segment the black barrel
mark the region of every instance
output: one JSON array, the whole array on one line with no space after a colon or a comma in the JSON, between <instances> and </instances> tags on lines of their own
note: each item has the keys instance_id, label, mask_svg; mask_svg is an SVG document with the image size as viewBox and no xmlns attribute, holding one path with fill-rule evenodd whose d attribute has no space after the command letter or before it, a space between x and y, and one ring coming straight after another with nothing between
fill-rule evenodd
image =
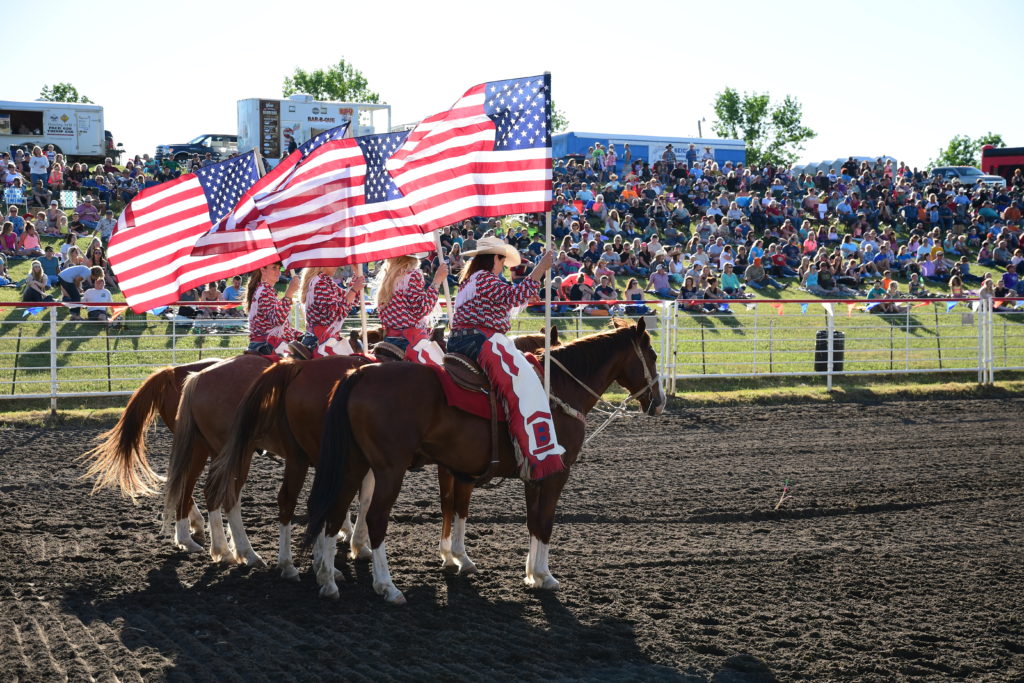
<instances>
[{"instance_id":1,"label":"black barrel","mask_svg":"<svg viewBox=\"0 0 1024 683\"><path fill-rule=\"evenodd\" d=\"M828 330L819 330L816 334L814 365L814 372L824 373L828 372ZM845 336L843 332L838 330L833 330L833 372L839 372L843 371L844 364Z\"/></svg>"}]
</instances>

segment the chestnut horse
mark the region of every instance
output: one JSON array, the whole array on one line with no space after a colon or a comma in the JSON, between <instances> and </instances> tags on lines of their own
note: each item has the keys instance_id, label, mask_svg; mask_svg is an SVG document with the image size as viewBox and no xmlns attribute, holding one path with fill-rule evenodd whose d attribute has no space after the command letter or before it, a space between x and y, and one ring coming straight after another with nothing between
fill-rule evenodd
<instances>
[{"instance_id":1,"label":"chestnut horse","mask_svg":"<svg viewBox=\"0 0 1024 683\"><path fill-rule=\"evenodd\" d=\"M286 451L285 479L278 496L279 547L278 566L284 578L298 579L291 552L290 530L295 508L309 465L317 465L324 417L331 392L336 384L351 367L344 365L328 365L312 361L285 361L269 367L254 381L239 402L226 446L212 462L205 489L209 509L233 510L236 506L256 443L284 441L284 435L292 435L299 448ZM473 484L458 481L447 468L439 467L438 474L443 521L440 554L446 568L455 568L462 573L473 573L477 569L464 551L465 526ZM373 489L373 476L368 474L360 489L361 513L352 533L347 534L351 544L350 557L368 559L370 554L364 519ZM546 335L539 333L514 338L516 346L525 352L533 352L543 349ZM557 328L552 328L552 345L558 345ZM453 517L457 536L452 540Z\"/></svg>"},{"instance_id":2,"label":"chestnut horse","mask_svg":"<svg viewBox=\"0 0 1024 683\"><path fill-rule=\"evenodd\" d=\"M154 494L164 479L151 468L148 462L145 441L146 432L157 414L173 434L176 414L184 381L191 374L208 368L222 359L208 358L191 363L163 368L152 373L129 398L125 408L114 427L98 437L99 444L82 455L81 460L91 461L83 478L94 477L93 492L106 487L119 487L123 495L133 498ZM193 506L189 512L191 531L199 536L203 536L204 520L197 507Z\"/></svg>"},{"instance_id":3,"label":"chestnut horse","mask_svg":"<svg viewBox=\"0 0 1024 683\"><path fill-rule=\"evenodd\" d=\"M454 471L477 477L490 469L488 449L490 422L449 407L433 370L409 362L366 366L352 373L335 391L326 415L319 463L309 501L310 518L303 545L318 547L321 560L316 568L321 597L338 597L334 559L336 551L335 535L367 469L374 473L375 485L367 516L374 590L392 604L404 604L405 598L392 581L387 561L385 538L389 516L407 469L419 453ZM666 401L656 371L656 356L642 318L638 324L614 319L614 329L593 334L552 350L551 380L553 415L559 441L565 448L565 470L541 481L526 483L527 523L531 538L524 583L533 588L554 589L559 585L548 569L548 549L557 501L585 439L585 416L614 381L628 390L649 415L660 414ZM517 469L508 434L503 430L497 476L516 476Z\"/></svg>"}]
</instances>

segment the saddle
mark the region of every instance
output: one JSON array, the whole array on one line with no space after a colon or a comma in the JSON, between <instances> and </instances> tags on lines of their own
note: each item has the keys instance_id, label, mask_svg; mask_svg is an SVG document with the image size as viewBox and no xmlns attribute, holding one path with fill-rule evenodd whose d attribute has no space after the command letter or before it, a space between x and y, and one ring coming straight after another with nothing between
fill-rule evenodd
<instances>
[{"instance_id":1,"label":"saddle","mask_svg":"<svg viewBox=\"0 0 1024 683\"><path fill-rule=\"evenodd\" d=\"M478 394L483 394L487 396L490 416L491 450L491 460L486 470L479 477L471 478L475 486L482 486L491 480L499 463L499 446L498 437L499 423L497 397L493 390L489 379L477 362L466 356L455 353L446 353L443 358L444 370L455 385L461 389Z\"/></svg>"},{"instance_id":2,"label":"saddle","mask_svg":"<svg viewBox=\"0 0 1024 683\"><path fill-rule=\"evenodd\" d=\"M491 382L479 365L473 360L466 356L456 353L446 353L443 358L445 370L457 386L468 391L487 394L491 394Z\"/></svg>"}]
</instances>

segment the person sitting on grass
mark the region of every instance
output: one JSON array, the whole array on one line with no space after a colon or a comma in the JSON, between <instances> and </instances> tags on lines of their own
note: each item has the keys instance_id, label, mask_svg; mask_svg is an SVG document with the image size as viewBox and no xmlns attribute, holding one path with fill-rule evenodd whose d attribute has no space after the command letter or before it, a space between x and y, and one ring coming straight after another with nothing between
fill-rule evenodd
<instances>
[{"instance_id":1,"label":"person sitting on grass","mask_svg":"<svg viewBox=\"0 0 1024 683\"><path fill-rule=\"evenodd\" d=\"M702 293L702 297L705 301L703 307L706 312L719 312L724 303L718 303L731 298L719 285L716 277L711 277L707 279L707 284Z\"/></svg>"},{"instance_id":2,"label":"person sitting on grass","mask_svg":"<svg viewBox=\"0 0 1024 683\"><path fill-rule=\"evenodd\" d=\"M0 254L8 258L14 257L17 253L18 249L18 239L14 232L13 223L8 221L3 223L2 230L0 230Z\"/></svg>"},{"instance_id":3,"label":"person sitting on grass","mask_svg":"<svg viewBox=\"0 0 1024 683\"><path fill-rule=\"evenodd\" d=\"M754 258L752 264L748 266L744 274L744 279L747 284L756 289L763 289L767 287L772 286L779 290L785 289L788 285L783 285L768 275L763 267L761 258Z\"/></svg>"},{"instance_id":4,"label":"person sitting on grass","mask_svg":"<svg viewBox=\"0 0 1024 683\"><path fill-rule=\"evenodd\" d=\"M627 283L626 288L623 294L624 299L638 303L628 305L626 308L627 315L634 316L639 316L651 313L651 309L641 302L643 302L645 292L640 286L637 278L630 278Z\"/></svg>"},{"instance_id":5,"label":"person sitting on grass","mask_svg":"<svg viewBox=\"0 0 1024 683\"><path fill-rule=\"evenodd\" d=\"M16 253L19 257L26 258L30 258L42 256L43 252L41 248L39 235L33 224L27 223L24 231L18 240Z\"/></svg>"},{"instance_id":6,"label":"person sitting on grass","mask_svg":"<svg viewBox=\"0 0 1024 683\"><path fill-rule=\"evenodd\" d=\"M103 277L98 277L93 282L93 286L85 291L82 295L81 299L84 303L95 304L112 303L112 297L110 291L105 288L105 281ZM107 306L89 306L87 309L87 316L89 320L94 321L109 322L111 311Z\"/></svg>"},{"instance_id":7,"label":"person sitting on grass","mask_svg":"<svg viewBox=\"0 0 1024 683\"><path fill-rule=\"evenodd\" d=\"M734 264L728 262L724 264L724 271L721 276L721 287L730 297L739 298L746 298L745 287L740 281L734 270Z\"/></svg>"},{"instance_id":8,"label":"person sitting on grass","mask_svg":"<svg viewBox=\"0 0 1024 683\"><path fill-rule=\"evenodd\" d=\"M23 302L53 302L53 297L49 295L47 290L49 289L48 279L39 260L32 261L30 272L26 280L26 284L22 299Z\"/></svg>"},{"instance_id":9,"label":"person sitting on grass","mask_svg":"<svg viewBox=\"0 0 1024 683\"><path fill-rule=\"evenodd\" d=\"M675 299L677 293L671 288L669 277L666 271L664 264L658 264L655 268L654 272L649 276L648 292L654 294L660 298L665 299Z\"/></svg>"}]
</instances>

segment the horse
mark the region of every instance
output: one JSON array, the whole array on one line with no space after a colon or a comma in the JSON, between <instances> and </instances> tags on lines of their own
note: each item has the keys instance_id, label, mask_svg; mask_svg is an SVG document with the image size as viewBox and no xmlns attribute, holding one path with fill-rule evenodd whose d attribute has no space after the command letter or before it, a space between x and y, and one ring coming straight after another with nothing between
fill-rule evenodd
<instances>
[{"instance_id":1,"label":"horse","mask_svg":"<svg viewBox=\"0 0 1024 683\"><path fill-rule=\"evenodd\" d=\"M236 506L255 444L262 442L283 442L286 435L292 435L298 447L286 450L285 480L278 495L279 549L277 566L283 578L295 580L299 577L291 554L290 531L296 504L310 464L315 466L319 452L324 416L331 392L350 367L324 364L313 361L285 361L266 368L251 385L238 404L225 447L212 462L205 489L209 509L233 510ZM439 548L444 566L464 574L476 572L476 567L465 552L463 538L473 484L457 480L450 470L439 466L438 475L443 521ZM360 488L361 515L347 537L350 542L350 558L369 559L370 554L364 518L373 488L372 475L368 475ZM515 344L525 353L545 348L546 334L540 333L515 337ZM553 328L550 336L553 345L558 345L557 328ZM343 531L349 523L347 513ZM457 535L452 539L453 525Z\"/></svg>"},{"instance_id":2,"label":"horse","mask_svg":"<svg viewBox=\"0 0 1024 683\"><path fill-rule=\"evenodd\" d=\"M311 378L321 375L336 379L351 369L374 361L364 355L333 356L306 361L273 361L260 355L244 354L226 360L188 377L185 382L179 407L165 489L164 521L166 527L173 523L175 545L190 552L200 552L204 549L192 539L187 514L194 505L193 490L208 460L215 459L227 443L240 399L263 371L276 366L290 367L299 364L308 364L317 370L306 375ZM238 503L227 509L227 519L234 545L232 552L225 537L221 507L210 503L208 494L208 504L211 540L210 555L214 561L232 561L250 566L267 566L252 547L245 533ZM278 499L289 498L288 488L296 478L290 470L307 460L294 434L285 429L269 431L253 443L253 447L279 455L286 460L286 473ZM241 480L245 478L252 455L251 451L245 456ZM322 394L314 399L322 413L325 402ZM304 465L297 485L301 488L305 470ZM310 390L300 388L303 394L315 396Z\"/></svg>"},{"instance_id":3,"label":"horse","mask_svg":"<svg viewBox=\"0 0 1024 683\"><path fill-rule=\"evenodd\" d=\"M148 462L145 441L146 433L157 413L172 434L175 429L177 410L184 381L191 374L208 368L222 359L208 358L191 363L162 368L153 372L129 398L125 408L114 427L99 436L99 443L80 457L81 461L91 461L82 478L95 478L93 493L103 488L119 487L123 495L132 499L157 493L157 485L165 480L151 468ZM193 506L189 512L191 531L199 537L203 536L204 520L197 507Z\"/></svg>"},{"instance_id":4,"label":"horse","mask_svg":"<svg viewBox=\"0 0 1024 683\"><path fill-rule=\"evenodd\" d=\"M478 446L489 442L490 422L448 406L434 370L408 362L360 367L336 388L327 411L319 461L309 501L309 521L303 540L304 547L315 546L321 559L315 569L321 597L339 597L334 566L337 530L367 469L373 472L375 485L366 520L371 544L373 587L390 604L405 604L405 598L392 581L387 560L385 539L390 511L398 495L407 468L419 453L455 472L470 476L515 476L518 471L507 430L502 430L499 463L492 466L486 450ZM526 483L527 524L531 537L524 582L531 588L554 590L560 585L548 568L548 553L556 503L585 440L585 416L614 381L625 387L649 415L661 414L666 400L656 369L656 356L643 318L637 323L615 319L613 329L589 335L551 351L551 381L553 416L559 441L565 447L564 470L540 481Z\"/></svg>"}]
</instances>

